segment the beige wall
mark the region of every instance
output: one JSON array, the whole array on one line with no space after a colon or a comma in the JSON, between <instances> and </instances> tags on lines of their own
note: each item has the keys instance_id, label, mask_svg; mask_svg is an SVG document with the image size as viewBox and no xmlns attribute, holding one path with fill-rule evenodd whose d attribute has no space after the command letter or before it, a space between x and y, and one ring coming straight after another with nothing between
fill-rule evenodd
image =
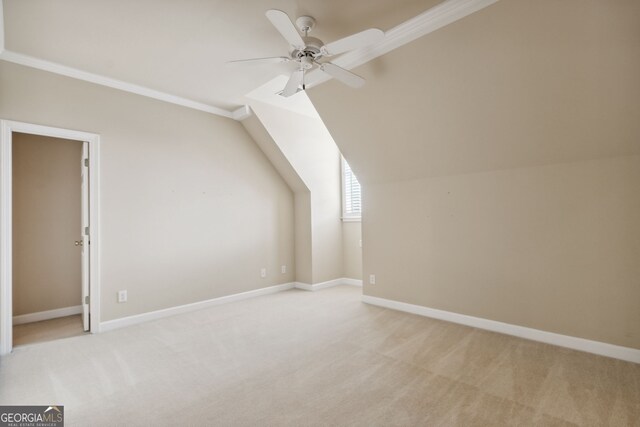
<instances>
[{"instance_id":1,"label":"beige wall","mask_svg":"<svg viewBox=\"0 0 640 427\"><path fill-rule=\"evenodd\" d=\"M300 94L292 100L299 103L297 111L293 105L274 105L251 98L254 114L242 122L247 130L295 192L296 280L303 283L317 283L343 277L354 279L362 279L361 222L341 222L341 183L339 163L339 152L330 134L315 112L308 99L300 98L305 94Z\"/></svg>"},{"instance_id":2,"label":"beige wall","mask_svg":"<svg viewBox=\"0 0 640 427\"><path fill-rule=\"evenodd\" d=\"M312 223L311 192L297 192L294 200L295 208L295 242L296 264L296 281L309 284L313 283L313 257L312 236L313 230Z\"/></svg>"},{"instance_id":3,"label":"beige wall","mask_svg":"<svg viewBox=\"0 0 640 427\"><path fill-rule=\"evenodd\" d=\"M17 133L13 133L13 315L21 315L81 305L81 248L74 245L74 241L81 240L81 169L82 142Z\"/></svg>"},{"instance_id":4,"label":"beige wall","mask_svg":"<svg viewBox=\"0 0 640 427\"><path fill-rule=\"evenodd\" d=\"M258 117L254 114L250 114L247 118L242 121L242 125L267 157L272 164L294 192L309 192L309 188L305 184L297 172L293 167L284 154L278 144L273 141L273 139Z\"/></svg>"},{"instance_id":5,"label":"beige wall","mask_svg":"<svg viewBox=\"0 0 640 427\"><path fill-rule=\"evenodd\" d=\"M362 237L361 226L361 222L343 222L343 244L344 266L344 277L348 278L362 280L362 252L361 241Z\"/></svg>"},{"instance_id":6,"label":"beige wall","mask_svg":"<svg viewBox=\"0 0 640 427\"><path fill-rule=\"evenodd\" d=\"M311 284L319 283L343 277L343 255L340 177L340 152L323 123L317 118L261 102L252 100L251 107L285 157L309 190L308 195L296 193L296 207L302 209L296 212L298 234L296 235L298 272L297 280ZM307 255L311 260L302 260Z\"/></svg>"},{"instance_id":7,"label":"beige wall","mask_svg":"<svg viewBox=\"0 0 640 427\"><path fill-rule=\"evenodd\" d=\"M277 144L254 112L241 123L289 186L294 192L294 199L295 213L294 217L295 253L295 280L304 283L312 283L312 232L311 199L310 190L284 154L281 147Z\"/></svg>"},{"instance_id":8,"label":"beige wall","mask_svg":"<svg viewBox=\"0 0 640 427\"><path fill-rule=\"evenodd\" d=\"M353 70L368 80L364 88L353 90L333 80L307 91L336 142L361 182L383 182L542 165L640 153L640 119L640 30L640 3L636 0L509 0L499 2Z\"/></svg>"},{"instance_id":9,"label":"beige wall","mask_svg":"<svg viewBox=\"0 0 640 427\"><path fill-rule=\"evenodd\" d=\"M366 189L367 212L363 224L365 239L365 277L376 273L376 285L364 284L366 294L548 331L626 346L640 349L640 155L558 165L370 185Z\"/></svg>"},{"instance_id":10,"label":"beige wall","mask_svg":"<svg viewBox=\"0 0 640 427\"><path fill-rule=\"evenodd\" d=\"M354 70L368 79L364 88L354 91L336 82L326 82L308 93L364 188L363 235L364 275L376 273L377 285L364 287L368 294L640 349L640 218L639 204L640 106L640 2L633 0L597 1L508 0L497 3Z\"/></svg>"},{"instance_id":11,"label":"beige wall","mask_svg":"<svg viewBox=\"0 0 640 427\"><path fill-rule=\"evenodd\" d=\"M11 64L0 62L0 117L15 120L85 131L100 134L102 147L101 172L102 285L101 300L103 321L292 281L294 277L294 217L293 193L240 124L234 121L111 89ZM116 291L128 289L129 303L116 303ZM260 278L261 267L268 268L268 278ZM279 274L282 263L289 266L287 274Z\"/></svg>"}]
</instances>

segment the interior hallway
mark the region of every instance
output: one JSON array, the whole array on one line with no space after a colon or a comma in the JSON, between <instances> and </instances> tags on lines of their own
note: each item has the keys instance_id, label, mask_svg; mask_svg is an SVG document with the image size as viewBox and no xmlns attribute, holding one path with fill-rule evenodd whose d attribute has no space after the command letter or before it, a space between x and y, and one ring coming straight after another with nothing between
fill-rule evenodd
<instances>
[{"instance_id":1,"label":"interior hallway","mask_svg":"<svg viewBox=\"0 0 640 427\"><path fill-rule=\"evenodd\" d=\"M0 365L0 401L4 404L64 404L67 425L182 425L198 423L212 425L568 425L634 425L640 417L640 365L566 349L363 304L359 287L342 286L315 292L293 290L185 314L96 335L88 335L17 348Z\"/></svg>"}]
</instances>

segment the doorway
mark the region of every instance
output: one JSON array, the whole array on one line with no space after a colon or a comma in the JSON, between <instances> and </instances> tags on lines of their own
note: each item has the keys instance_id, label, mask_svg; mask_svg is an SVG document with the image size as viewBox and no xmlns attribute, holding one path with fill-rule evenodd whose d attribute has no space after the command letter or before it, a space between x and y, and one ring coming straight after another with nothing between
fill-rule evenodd
<instances>
[{"instance_id":1,"label":"doorway","mask_svg":"<svg viewBox=\"0 0 640 427\"><path fill-rule=\"evenodd\" d=\"M12 285L13 307L13 346L78 335L88 330L88 322L82 322L89 314L88 305L81 300L89 287L83 285L83 268L87 263L81 261L89 255L83 243L83 219L88 217L88 199L82 195L87 174L82 173L86 142L45 136L12 132L12 191L13 281Z\"/></svg>"},{"instance_id":2,"label":"doorway","mask_svg":"<svg viewBox=\"0 0 640 427\"><path fill-rule=\"evenodd\" d=\"M0 355L10 352L14 344L98 331L99 325L99 228L98 215L99 187L98 183L99 135L17 122L3 121L0 138ZM12 337L15 330L17 341Z\"/></svg>"}]
</instances>

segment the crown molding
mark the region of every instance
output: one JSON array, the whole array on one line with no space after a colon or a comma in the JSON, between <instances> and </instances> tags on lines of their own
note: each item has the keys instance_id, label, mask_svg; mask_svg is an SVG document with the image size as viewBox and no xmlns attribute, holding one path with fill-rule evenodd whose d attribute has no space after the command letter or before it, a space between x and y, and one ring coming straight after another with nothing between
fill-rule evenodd
<instances>
[{"instance_id":1,"label":"crown molding","mask_svg":"<svg viewBox=\"0 0 640 427\"><path fill-rule=\"evenodd\" d=\"M345 69L351 69L363 64L415 40L489 6L500 0L447 0L385 32L385 36L382 41L374 45L352 51L337 58L331 62ZM307 75L306 80L307 86L312 87L332 78L319 70L315 70Z\"/></svg>"},{"instance_id":2,"label":"crown molding","mask_svg":"<svg viewBox=\"0 0 640 427\"><path fill-rule=\"evenodd\" d=\"M385 38L378 44L347 53L331 61L344 69L352 69L447 25L495 3L500 0L447 0L391 29L385 33ZM4 49L4 34L3 1L0 0L0 59L10 62L97 84L197 110L240 121L246 119L251 113L246 105L242 106L235 110L231 111L134 84L77 69ZM307 75L307 86L312 87L330 79L328 75L317 69Z\"/></svg>"},{"instance_id":3,"label":"crown molding","mask_svg":"<svg viewBox=\"0 0 640 427\"><path fill-rule=\"evenodd\" d=\"M3 50L0 54L0 60L10 62L29 67L34 68L69 77L124 91L170 103L193 109L228 118L233 118L233 113L224 109L195 101L152 89L123 81L92 73L63 65L7 50Z\"/></svg>"},{"instance_id":4,"label":"crown molding","mask_svg":"<svg viewBox=\"0 0 640 427\"><path fill-rule=\"evenodd\" d=\"M236 120L241 120L247 118L240 113L243 107L233 112L217 107L177 96L145 87L70 67L60 64L7 50L5 50L5 39L3 5L3 0L0 0L0 59L9 62L54 73L108 87L128 92L166 102L193 109Z\"/></svg>"},{"instance_id":5,"label":"crown molding","mask_svg":"<svg viewBox=\"0 0 640 427\"><path fill-rule=\"evenodd\" d=\"M242 106L238 108L232 112L232 118L238 121L240 121L244 120L252 115L252 111L248 105L242 105Z\"/></svg>"}]
</instances>

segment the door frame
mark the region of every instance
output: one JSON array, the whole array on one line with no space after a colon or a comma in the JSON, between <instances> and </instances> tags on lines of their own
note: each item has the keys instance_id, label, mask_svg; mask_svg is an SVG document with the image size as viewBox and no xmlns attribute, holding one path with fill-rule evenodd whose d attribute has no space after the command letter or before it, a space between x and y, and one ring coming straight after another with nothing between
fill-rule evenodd
<instances>
[{"instance_id":1,"label":"door frame","mask_svg":"<svg viewBox=\"0 0 640 427\"><path fill-rule=\"evenodd\" d=\"M16 132L89 142L89 216L91 245L89 253L90 333L99 333L100 319L100 176L99 170L100 162L100 136L96 134L21 122L5 120L0 120L0 355L11 353L13 340L12 333L13 322L12 303L12 133Z\"/></svg>"}]
</instances>

